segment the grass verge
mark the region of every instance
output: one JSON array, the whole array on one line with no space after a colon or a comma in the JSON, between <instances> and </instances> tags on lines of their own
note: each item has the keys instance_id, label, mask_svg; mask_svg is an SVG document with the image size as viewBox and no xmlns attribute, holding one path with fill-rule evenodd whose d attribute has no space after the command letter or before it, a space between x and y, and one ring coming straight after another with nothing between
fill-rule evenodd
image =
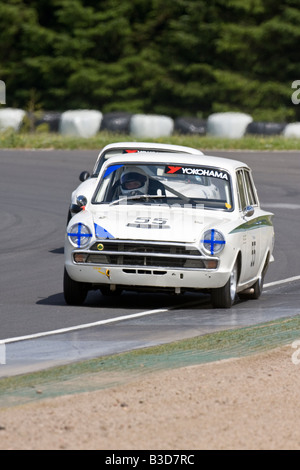
<instances>
[{"instance_id":1,"label":"grass verge","mask_svg":"<svg viewBox=\"0 0 300 470\"><path fill-rule=\"evenodd\" d=\"M68 136L52 133L19 133L9 130L0 134L0 148L5 149L58 149L73 150L77 149L92 150L97 150L110 143L125 141L142 141L166 143L172 144L189 146L200 149L225 150L255 150L259 151L266 150L271 151L279 150L283 151L296 150L300 150L300 139L292 138L286 138L283 136L270 136L266 137L249 135L239 139L229 139L206 136L182 135L174 135L167 137L155 139L146 138L142 139L137 139L132 136L106 132L104 131L91 138L83 138Z\"/></svg>"},{"instance_id":2,"label":"grass verge","mask_svg":"<svg viewBox=\"0 0 300 470\"><path fill-rule=\"evenodd\" d=\"M300 339L300 315L292 318L286 318L257 325L233 330L228 330L196 337L159 346L113 355L53 368L40 372L0 379L0 407L12 406L40 399L107 388L120 385L138 379L147 374L157 371L217 361L226 359L242 357L261 352L280 346L290 344L296 339Z\"/></svg>"}]
</instances>

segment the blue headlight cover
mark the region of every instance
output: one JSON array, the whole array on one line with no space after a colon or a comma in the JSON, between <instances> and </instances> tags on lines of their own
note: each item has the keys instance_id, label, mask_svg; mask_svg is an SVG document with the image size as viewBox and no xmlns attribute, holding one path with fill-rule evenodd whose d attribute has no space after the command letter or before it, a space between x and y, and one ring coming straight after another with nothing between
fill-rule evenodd
<instances>
[{"instance_id":1,"label":"blue headlight cover","mask_svg":"<svg viewBox=\"0 0 300 470\"><path fill-rule=\"evenodd\" d=\"M217 230L213 229L212 229L205 232L201 240L201 244L205 252L209 253L211 255L216 255L220 253L224 248L226 242L224 237L222 233Z\"/></svg>"},{"instance_id":2,"label":"blue headlight cover","mask_svg":"<svg viewBox=\"0 0 300 470\"><path fill-rule=\"evenodd\" d=\"M81 223L76 223L78 224L73 225L68 233L67 233L70 243L74 246L78 248L82 248L86 247L89 243L92 236L92 234L89 228L85 225Z\"/></svg>"}]
</instances>

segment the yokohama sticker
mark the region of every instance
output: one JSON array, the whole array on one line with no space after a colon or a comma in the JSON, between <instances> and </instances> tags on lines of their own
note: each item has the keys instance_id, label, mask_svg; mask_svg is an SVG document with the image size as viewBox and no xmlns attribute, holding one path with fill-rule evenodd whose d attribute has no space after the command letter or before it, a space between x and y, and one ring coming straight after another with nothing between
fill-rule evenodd
<instances>
[{"instance_id":1,"label":"yokohama sticker","mask_svg":"<svg viewBox=\"0 0 300 470\"><path fill-rule=\"evenodd\" d=\"M171 165L165 167L165 173L170 174L179 174L190 175L201 176L214 177L216 178L228 180L228 174L222 171L217 170L209 168L184 167L182 166L169 166Z\"/></svg>"}]
</instances>

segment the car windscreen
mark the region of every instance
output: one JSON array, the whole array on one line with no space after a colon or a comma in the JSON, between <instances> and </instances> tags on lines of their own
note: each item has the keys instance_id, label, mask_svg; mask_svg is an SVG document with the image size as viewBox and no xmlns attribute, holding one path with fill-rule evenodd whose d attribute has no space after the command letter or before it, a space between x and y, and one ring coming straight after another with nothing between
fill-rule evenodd
<instances>
[{"instance_id":1,"label":"car windscreen","mask_svg":"<svg viewBox=\"0 0 300 470\"><path fill-rule=\"evenodd\" d=\"M170 152L179 153L179 150L178 152L174 150L166 149L159 148L159 149L155 148L151 148L150 146L147 148L143 148L136 146L138 147L132 148L113 148L108 150L102 154L100 159L98 160L97 161L92 175L93 177L97 177L98 176L103 165L105 161L113 156L115 156L121 154L134 154L142 152L143 153L168 153Z\"/></svg>"},{"instance_id":2,"label":"car windscreen","mask_svg":"<svg viewBox=\"0 0 300 470\"><path fill-rule=\"evenodd\" d=\"M215 209L227 211L233 210L230 175L227 171L213 167L190 165L170 165L163 163L158 164L142 163L131 163L127 162L108 166L98 186L92 201L93 204L156 204L181 205L188 204L193 207L200 206L206 209Z\"/></svg>"}]
</instances>

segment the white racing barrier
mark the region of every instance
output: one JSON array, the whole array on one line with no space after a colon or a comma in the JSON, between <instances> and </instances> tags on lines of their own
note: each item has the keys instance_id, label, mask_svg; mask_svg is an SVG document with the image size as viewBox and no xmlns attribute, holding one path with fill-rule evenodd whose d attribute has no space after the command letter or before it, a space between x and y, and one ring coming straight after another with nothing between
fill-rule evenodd
<instances>
[{"instance_id":1,"label":"white racing barrier","mask_svg":"<svg viewBox=\"0 0 300 470\"><path fill-rule=\"evenodd\" d=\"M224 113L216 113L209 116L207 122L207 133L215 136L229 138L240 138L244 136L246 129L248 125L254 119L249 115L244 113L234 112L226 112Z\"/></svg>"},{"instance_id":2,"label":"white racing barrier","mask_svg":"<svg viewBox=\"0 0 300 470\"><path fill-rule=\"evenodd\" d=\"M103 115L100 111L92 110L70 110L62 113L60 123L60 133L63 135L68 135L82 137L86 138L91 137L95 135L99 132Z\"/></svg>"},{"instance_id":3,"label":"white racing barrier","mask_svg":"<svg viewBox=\"0 0 300 470\"><path fill-rule=\"evenodd\" d=\"M131 117L130 126L130 134L139 137L143 137L156 138L165 136L169 136L172 134L174 127L174 123L173 119L167 116L159 115L150 115L136 114Z\"/></svg>"},{"instance_id":4,"label":"white racing barrier","mask_svg":"<svg viewBox=\"0 0 300 470\"><path fill-rule=\"evenodd\" d=\"M284 130L283 134L285 137L292 138L300 138L300 122L295 122L297 123L293 123L287 124Z\"/></svg>"},{"instance_id":5,"label":"white racing barrier","mask_svg":"<svg viewBox=\"0 0 300 470\"><path fill-rule=\"evenodd\" d=\"M23 120L26 114L26 112L20 109L14 108L3 108L5 109L0 109L0 132L2 132L10 128L18 132L20 128Z\"/></svg>"}]
</instances>

